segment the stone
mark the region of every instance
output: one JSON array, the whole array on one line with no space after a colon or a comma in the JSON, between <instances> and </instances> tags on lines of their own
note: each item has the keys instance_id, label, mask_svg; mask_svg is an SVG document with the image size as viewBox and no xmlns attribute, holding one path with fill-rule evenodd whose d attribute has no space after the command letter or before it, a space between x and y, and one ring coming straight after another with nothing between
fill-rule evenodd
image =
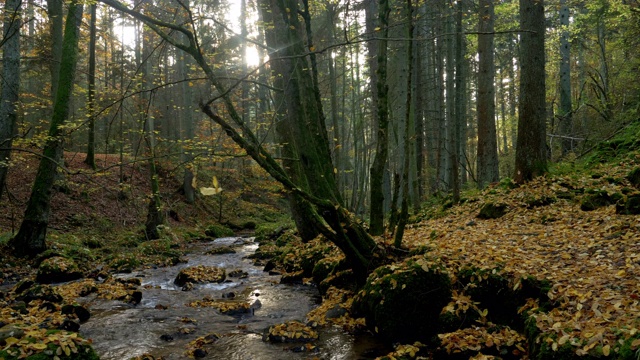
<instances>
[{"instance_id":1,"label":"stone","mask_svg":"<svg viewBox=\"0 0 640 360\"><path fill-rule=\"evenodd\" d=\"M41 300L48 301L54 303L61 303L63 299L62 296L57 293L56 289L48 285L36 284L22 292L17 296L16 295L16 300L23 301L26 303L28 303L33 300Z\"/></svg>"},{"instance_id":2,"label":"stone","mask_svg":"<svg viewBox=\"0 0 640 360\"><path fill-rule=\"evenodd\" d=\"M13 337L19 339L23 337L24 336L24 332L22 329L15 327L12 325L6 325L1 328L0 329L0 342L4 342L4 340L10 337Z\"/></svg>"},{"instance_id":3,"label":"stone","mask_svg":"<svg viewBox=\"0 0 640 360\"><path fill-rule=\"evenodd\" d=\"M36 277L36 281L42 284L47 284L70 281L82 278L83 274L75 262L71 259L59 256L55 256L44 260L43 260L38 269Z\"/></svg>"},{"instance_id":4,"label":"stone","mask_svg":"<svg viewBox=\"0 0 640 360\"><path fill-rule=\"evenodd\" d=\"M488 202L483 205L479 213L476 217L480 219L496 219L501 217L506 214L507 205L505 204Z\"/></svg>"},{"instance_id":5,"label":"stone","mask_svg":"<svg viewBox=\"0 0 640 360\"><path fill-rule=\"evenodd\" d=\"M64 330L74 332L78 332L80 328L80 324L77 322L73 320L69 319L65 319L62 324L57 328L60 330Z\"/></svg>"}]
</instances>

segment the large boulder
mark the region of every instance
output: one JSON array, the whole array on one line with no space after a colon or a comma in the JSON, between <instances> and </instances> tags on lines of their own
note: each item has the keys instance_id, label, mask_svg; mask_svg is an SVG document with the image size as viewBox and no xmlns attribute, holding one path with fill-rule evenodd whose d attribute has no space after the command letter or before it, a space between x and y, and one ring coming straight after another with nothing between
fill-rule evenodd
<instances>
[{"instance_id":1,"label":"large boulder","mask_svg":"<svg viewBox=\"0 0 640 360\"><path fill-rule=\"evenodd\" d=\"M50 258L45 259L40 265L37 272L36 281L40 283L47 284L75 280L80 278L84 275L75 262L71 259L59 256L55 256Z\"/></svg>"},{"instance_id":2,"label":"large boulder","mask_svg":"<svg viewBox=\"0 0 640 360\"><path fill-rule=\"evenodd\" d=\"M355 298L351 311L357 316L365 316L367 324L373 331L388 341L405 343L418 340L428 340L438 332L439 316L443 308L450 300L452 293L450 277L443 265L437 260L428 259L423 256L418 256L407 259L404 263L384 266L377 269L369 276L365 285Z\"/></svg>"}]
</instances>

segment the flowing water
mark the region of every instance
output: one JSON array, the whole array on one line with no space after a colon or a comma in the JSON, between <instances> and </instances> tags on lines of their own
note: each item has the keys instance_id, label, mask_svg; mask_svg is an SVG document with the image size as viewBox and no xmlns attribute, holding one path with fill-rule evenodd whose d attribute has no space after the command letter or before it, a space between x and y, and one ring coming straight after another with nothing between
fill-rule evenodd
<instances>
[{"instance_id":1,"label":"flowing water","mask_svg":"<svg viewBox=\"0 0 640 360\"><path fill-rule=\"evenodd\" d=\"M355 337L335 328L319 328L320 339L314 344L318 346L314 352L295 352L290 349L296 344L270 344L262 341L262 332L271 325L293 320L304 321L306 314L318 304L320 298L316 289L309 286L279 284L279 276L271 276L245 257L255 251L258 247L251 238L221 238L207 244L200 244L188 257L188 262L171 267L144 270L119 276L125 278L136 277L141 280L143 296L140 304L134 306L117 301L109 301L92 297L81 299L90 308L92 315L89 321L82 324L80 332L83 337L92 339L96 351L103 360L122 360L148 353L167 360L188 358L187 344L199 337L215 333L221 338L204 348L207 352L205 359L269 360L274 359L370 359L386 350L367 335ZM184 291L172 282L181 269L197 265L224 267L228 273L234 270L244 271L249 275L244 279L228 277L229 282L195 285L191 291ZM193 308L185 305L206 296L215 299L232 296L236 299L248 301L253 309L250 313L232 316L219 314L214 308ZM213 247L235 245L236 254L210 255L201 255Z\"/></svg>"}]
</instances>

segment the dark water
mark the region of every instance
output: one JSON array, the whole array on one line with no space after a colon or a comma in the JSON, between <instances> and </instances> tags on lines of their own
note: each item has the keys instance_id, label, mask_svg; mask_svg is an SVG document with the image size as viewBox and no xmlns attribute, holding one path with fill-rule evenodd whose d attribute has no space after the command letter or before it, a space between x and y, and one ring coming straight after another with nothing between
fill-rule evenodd
<instances>
[{"instance_id":1,"label":"dark water","mask_svg":"<svg viewBox=\"0 0 640 360\"><path fill-rule=\"evenodd\" d=\"M167 359L188 359L187 344L199 337L214 333L222 337L217 341L204 347L208 354L205 359L269 360L274 359L368 359L380 355L381 347L370 337L349 335L336 328L319 329L320 339L314 344L318 347L315 352L297 353L289 350L292 344L274 344L263 342L261 334L268 326L292 320L305 321L306 314L317 305L319 297L316 288L299 285L280 285L278 276L270 276L244 257L254 252L258 245L253 243L252 239L222 238L194 249L188 263L166 268L150 269L121 276L126 278L137 277L142 281L143 301L136 306L94 298L82 299L91 310L92 318L81 326L81 336L93 339L95 349L103 360L121 360L147 353ZM238 269L249 273L246 279L228 278L233 281L219 284L196 285L192 291L183 291L172 282L182 268L197 265L217 266L224 268L229 272ZM233 291L235 298L252 303L253 313L234 316L222 315L212 308L194 308L186 306L189 302L208 296L214 299L219 299ZM211 255L201 255L214 246L236 245L237 254ZM168 334L173 340L169 341L161 339ZM156 305L161 305L167 309L157 309ZM143 285L152 285L146 290Z\"/></svg>"}]
</instances>

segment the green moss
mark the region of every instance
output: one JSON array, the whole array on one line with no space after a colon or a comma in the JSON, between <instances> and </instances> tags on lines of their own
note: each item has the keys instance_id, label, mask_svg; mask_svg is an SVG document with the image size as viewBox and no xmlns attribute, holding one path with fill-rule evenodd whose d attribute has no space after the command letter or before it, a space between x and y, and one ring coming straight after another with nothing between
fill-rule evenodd
<instances>
[{"instance_id":1,"label":"green moss","mask_svg":"<svg viewBox=\"0 0 640 360\"><path fill-rule=\"evenodd\" d=\"M477 218L482 219L496 219L501 217L506 214L507 206L504 204L488 202L484 204L480 210L479 215L478 213Z\"/></svg>"},{"instance_id":2,"label":"green moss","mask_svg":"<svg viewBox=\"0 0 640 360\"><path fill-rule=\"evenodd\" d=\"M618 352L618 359L623 360L636 360L640 359L640 348L632 348L631 344L634 341L640 339L640 335L636 333L636 336L630 338L625 340L621 346Z\"/></svg>"},{"instance_id":3,"label":"green moss","mask_svg":"<svg viewBox=\"0 0 640 360\"><path fill-rule=\"evenodd\" d=\"M451 281L444 268L420 258L412 258L399 265L395 264L378 268L369 277L366 284L356 297L354 301L353 310L358 316L364 316L372 330L387 340L404 342L419 340L426 341L438 332L438 318L443 307L451 300Z\"/></svg>"},{"instance_id":4,"label":"green moss","mask_svg":"<svg viewBox=\"0 0 640 360\"><path fill-rule=\"evenodd\" d=\"M210 237L215 238L229 237L234 235L234 231L229 228L225 226L217 224L213 224L213 225L208 226L205 231L205 235Z\"/></svg>"}]
</instances>

